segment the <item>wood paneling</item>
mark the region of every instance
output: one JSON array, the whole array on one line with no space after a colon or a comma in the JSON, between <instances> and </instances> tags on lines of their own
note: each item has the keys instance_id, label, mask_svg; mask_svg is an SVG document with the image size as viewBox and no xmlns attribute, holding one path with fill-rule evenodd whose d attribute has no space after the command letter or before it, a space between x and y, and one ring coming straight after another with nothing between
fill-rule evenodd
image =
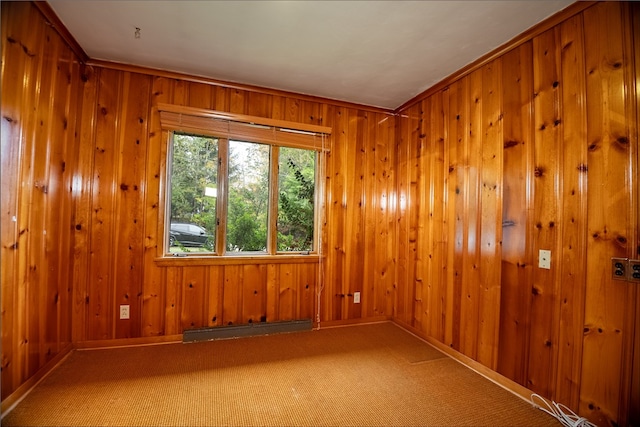
<instances>
[{"instance_id":1,"label":"wood paneling","mask_svg":"<svg viewBox=\"0 0 640 427\"><path fill-rule=\"evenodd\" d=\"M71 314L72 306L72 242L71 227L74 172L79 141L76 135L81 100L79 94L80 66L73 53L55 31L45 23L39 11L30 3L2 2L2 43L1 184L2 188L1 247L2 271L1 281L2 319L2 396L3 400L46 364L70 349L72 324Z\"/></svg>"},{"instance_id":2,"label":"wood paneling","mask_svg":"<svg viewBox=\"0 0 640 427\"><path fill-rule=\"evenodd\" d=\"M72 52L31 3L2 3L3 64L2 145L2 268L2 384L5 398L67 344L180 334L186 328L308 318L324 322L392 317L395 277L395 149L395 117L385 111L301 96L192 79L99 65L80 66ZM169 103L330 127L336 136L327 141L331 148L319 176L324 183L321 218L322 257L273 263L255 262L162 264L157 262L164 244L161 218L165 201L167 139L160 127L157 102ZM130 319L118 319L119 305L130 305ZM361 304L352 302L355 291L361 292Z\"/></svg>"},{"instance_id":3,"label":"wood paneling","mask_svg":"<svg viewBox=\"0 0 640 427\"><path fill-rule=\"evenodd\" d=\"M533 63L534 97L533 101L534 121L534 167L532 183L533 201L533 233L534 265L531 288L529 344L527 375L525 386L545 396L549 396L553 380L554 368L553 357L558 342L553 337L557 302L557 275L560 268L558 246L559 231L562 227L559 218L559 191L561 183L560 168L561 127L562 119L560 91L560 54L559 29L556 27L533 39ZM537 268L539 250L551 250L552 258L550 269Z\"/></svg>"},{"instance_id":4,"label":"wood paneling","mask_svg":"<svg viewBox=\"0 0 640 427\"><path fill-rule=\"evenodd\" d=\"M625 81L633 64L629 51L624 48L629 41L623 39L625 24L622 13L624 9L621 3L595 5L584 12L587 116L586 140L588 173L587 194L587 244L584 335L580 403L580 411L601 424L617 421L620 413L626 413L626 400L620 395L630 378L629 372L625 372L628 354L629 332L633 330L629 321L636 311L634 293L638 291L631 283L612 280L610 272L603 264L609 262L611 257L633 257L638 243L629 241L635 233L631 230L635 226L631 189L638 185L638 170L631 171L632 161L631 155L637 148L637 138L630 135L630 125L635 117L625 99L625 87L634 87ZM630 147L633 140L636 145L635 150Z\"/></svg>"},{"instance_id":5,"label":"wood paneling","mask_svg":"<svg viewBox=\"0 0 640 427\"><path fill-rule=\"evenodd\" d=\"M531 105L533 94L532 42L528 42L508 53L502 58L503 116L503 141L502 254L499 347L498 372L521 384L525 383L528 360L528 341L530 326L531 275L533 270L532 239L532 217L528 214L531 209L530 184L530 177L533 173L533 129Z\"/></svg>"},{"instance_id":6,"label":"wood paneling","mask_svg":"<svg viewBox=\"0 0 640 427\"><path fill-rule=\"evenodd\" d=\"M631 349L638 346L638 287L610 279L610 257L637 257L638 237L638 33L637 7L620 1L578 5L567 19L530 32L511 49L504 49L404 106L395 117L382 110L270 90L93 61L90 65L80 65L73 52L31 3L2 2L2 253L2 400L75 343L177 335L187 328L307 318L332 324L388 317L539 393L566 405L602 425L625 424L637 414L638 366ZM165 204L167 134L161 130L156 104L160 102L332 127L331 148L322 165L321 257L221 263L159 261L164 243L162 214ZM537 268L538 249L552 250L551 270ZM118 320L118 305L130 304L131 319ZM353 292L361 292L361 304L354 304Z\"/></svg>"},{"instance_id":7,"label":"wood paneling","mask_svg":"<svg viewBox=\"0 0 640 427\"><path fill-rule=\"evenodd\" d=\"M584 314L586 248L587 231L586 226L587 208L586 204L587 162L585 91L584 41L582 16L578 15L560 25L561 60L561 77L562 121L560 125L563 133L563 142L561 150L562 185L561 206L562 224L561 253L559 257L561 270L558 292L560 309L558 321L561 326L558 331L558 354L556 384L554 392L555 400L578 408Z\"/></svg>"},{"instance_id":8,"label":"wood paneling","mask_svg":"<svg viewBox=\"0 0 640 427\"><path fill-rule=\"evenodd\" d=\"M439 91L431 91L399 112L397 174L399 206L396 319L429 339L449 347L548 398L564 404L600 425L627 425L630 412L640 404L632 398L632 382L634 333L637 328L637 288L628 282L611 280L611 257L636 257L638 244L637 83L637 48L632 39L640 29L633 27L633 8L624 2L602 2L590 6L457 79ZM444 120L446 130L442 144L447 166L444 181L436 167L443 154L431 144L441 134L438 123ZM538 268L538 250L551 250L551 269ZM444 259L445 274L437 274L433 260ZM438 196L444 194L442 215L434 210ZM441 237L436 230L444 230L446 244L439 248ZM444 335L438 310L443 301ZM443 281L446 300L442 300L438 281Z\"/></svg>"},{"instance_id":9,"label":"wood paneling","mask_svg":"<svg viewBox=\"0 0 640 427\"><path fill-rule=\"evenodd\" d=\"M316 317L315 292L321 267L324 289L320 301L321 321L347 320L392 314L390 300L395 275L393 251L395 210L387 198L394 188L394 118L382 112L363 111L239 90L224 90L202 83L188 82L105 68L89 67L83 78L85 110L89 116L82 119L88 130L82 129L83 143L93 145L92 159L85 159L90 171L91 197L82 200L77 209L91 218L91 235L77 240L91 247L87 275L85 303L88 307L86 330L77 332L80 340L103 340L182 333L185 328ZM336 137L326 158L326 218L322 233L325 256L310 263L274 264L246 261L244 265L191 265L186 261L175 267L158 265L156 258L162 255L163 235L159 213L163 210L167 137L160 127L157 109L158 101L202 108L225 108L230 112L262 115L267 118L291 120L307 124L331 126ZM131 319L121 321L115 315L120 304L131 305ZM362 303L353 304L354 291L361 291ZM365 274L364 265L374 266L377 260L381 262Z\"/></svg>"}]
</instances>

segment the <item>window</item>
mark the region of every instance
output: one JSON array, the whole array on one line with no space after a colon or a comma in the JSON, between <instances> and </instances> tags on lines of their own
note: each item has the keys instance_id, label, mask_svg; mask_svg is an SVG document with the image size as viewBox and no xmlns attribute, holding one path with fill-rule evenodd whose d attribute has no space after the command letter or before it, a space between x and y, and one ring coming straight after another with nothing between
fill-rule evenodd
<instances>
[{"instance_id":1,"label":"window","mask_svg":"<svg viewBox=\"0 0 640 427\"><path fill-rule=\"evenodd\" d=\"M229 141L228 187L226 248L227 252L267 252L267 236L269 205L269 181L270 147L266 145L239 141Z\"/></svg>"},{"instance_id":2,"label":"window","mask_svg":"<svg viewBox=\"0 0 640 427\"><path fill-rule=\"evenodd\" d=\"M278 168L279 172L278 179L278 192L277 251L310 251L313 247L314 231L316 158L314 151L285 147L281 147L279 151Z\"/></svg>"},{"instance_id":3,"label":"window","mask_svg":"<svg viewBox=\"0 0 640 427\"><path fill-rule=\"evenodd\" d=\"M236 126L235 132L229 132L230 126L189 114L190 126L182 126L183 116L167 115L161 109L161 122L169 124L167 164L167 211L165 219L166 253L174 256L191 254L208 255L275 255L285 253L308 253L316 251L317 220L318 214L316 210L319 188L318 171L323 147L317 143L315 134L281 127L274 133L273 126L230 122ZM183 110L190 110L185 107L174 107Z\"/></svg>"},{"instance_id":4,"label":"window","mask_svg":"<svg viewBox=\"0 0 640 427\"><path fill-rule=\"evenodd\" d=\"M216 195L218 178L218 139L191 135L173 134L171 151L169 221L168 234L169 252L173 253L188 252L213 252L216 237L217 213Z\"/></svg>"}]
</instances>

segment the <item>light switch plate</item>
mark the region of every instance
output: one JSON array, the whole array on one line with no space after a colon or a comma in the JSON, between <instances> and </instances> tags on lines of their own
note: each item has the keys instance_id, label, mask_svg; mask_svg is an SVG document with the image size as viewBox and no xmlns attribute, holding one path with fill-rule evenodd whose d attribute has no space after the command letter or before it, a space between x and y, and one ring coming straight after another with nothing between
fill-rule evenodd
<instances>
[{"instance_id":1,"label":"light switch plate","mask_svg":"<svg viewBox=\"0 0 640 427\"><path fill-rule=\"evenodd\" d=\"M549 250L539 250L539 268L544 269L550 269L551 267L551 251Z\"/></svg>"}]
</instances>

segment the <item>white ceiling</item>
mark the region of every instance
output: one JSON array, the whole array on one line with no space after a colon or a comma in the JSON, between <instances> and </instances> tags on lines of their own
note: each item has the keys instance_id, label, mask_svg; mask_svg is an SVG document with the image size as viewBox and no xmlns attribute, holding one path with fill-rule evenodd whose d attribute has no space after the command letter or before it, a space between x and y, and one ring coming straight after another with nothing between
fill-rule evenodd
<instances>
[{"instance_id":1,"label":"white ceiling","mask_svg":"<svg viewBox=\"0 0 640 427\"><path fill-rule=\"evenodd\" d=\"M569 5L574 0L422 1L269 1L189 1L49 0L49 4L90 58L174 71L221 80L283 90L390 109L394 109L461 68ZM135 38L135 27L140 28L140 38Z\"/></svg>"}]
</instances>

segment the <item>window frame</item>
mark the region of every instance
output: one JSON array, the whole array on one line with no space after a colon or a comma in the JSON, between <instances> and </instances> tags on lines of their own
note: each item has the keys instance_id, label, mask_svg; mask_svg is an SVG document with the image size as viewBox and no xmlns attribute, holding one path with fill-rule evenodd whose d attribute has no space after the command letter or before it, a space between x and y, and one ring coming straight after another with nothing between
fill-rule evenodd
<instances>
[{"instance_id":1,"label":"window frame","mask_svg":"<svg viewBox=\"0 0 640 427\"><path fill-rule=\"evenodd\" d=\"M322 230L321 213L324 208L323 200L325 182L322 178L325 161L325 155L329 150L331 128L327 127L242 115L238 115L188 107L165 104L159 104L158 108L165 147L162 151L161 171L160 202L164 209L159 209L158 231L157 260L163 263L173 264L176 259L195 261L208 264L212 261L251 260L255 262L261 260L271 262L276 258L283 261L304 257L319 257ZM217 218L215 247L213 252L170 253L169 241L171 174L173 139L175 133L215 138L218 140L218 188L219 196L216 201L216 214ZM269 184L266 252L226 252L228 194L229 140L263 144L269 146ZM315 152L314 231L312 251L277 251L277 232L279 152L281 146L310 150Z\"/></svg>"}]
</instances>

